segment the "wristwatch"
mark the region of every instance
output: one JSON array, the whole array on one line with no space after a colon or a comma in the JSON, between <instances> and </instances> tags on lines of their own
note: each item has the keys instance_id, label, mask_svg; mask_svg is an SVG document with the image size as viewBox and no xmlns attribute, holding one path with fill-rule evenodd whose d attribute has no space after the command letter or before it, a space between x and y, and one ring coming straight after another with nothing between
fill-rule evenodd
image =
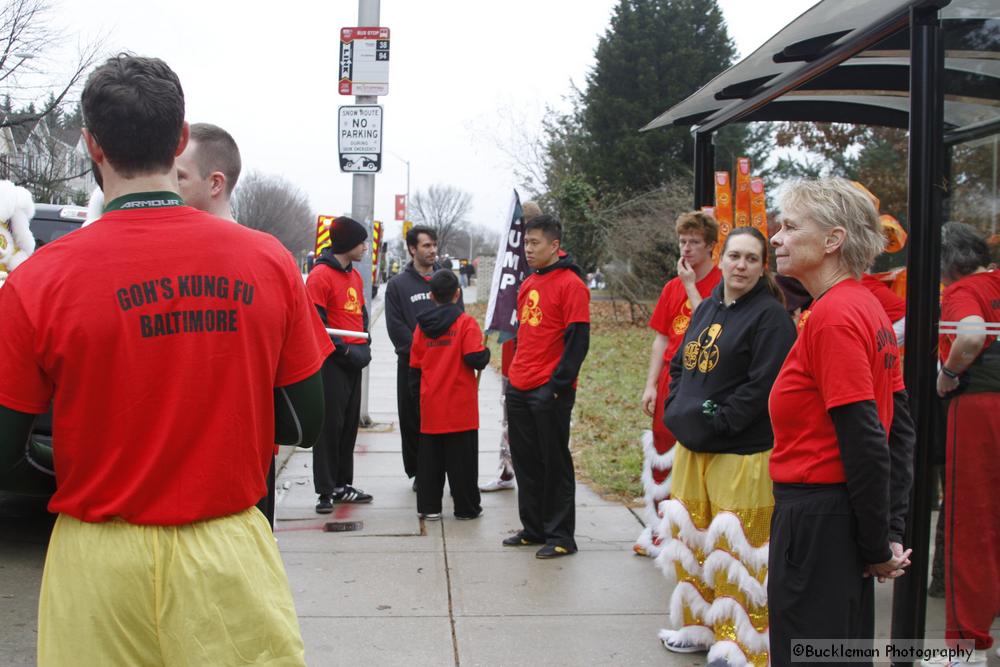
<instances>
[{"instance_id":1,"label":"wristwatch","mask_svg":"<svg viewBox=\"0 0 1000 667\"><path fill-rule=\"evenodd\" d=\"M954 380L958 380L960 376L960 373L957 373L949 369L943 363L941 367L941 372L949 378Z\"/></svg>"}]
</instances>

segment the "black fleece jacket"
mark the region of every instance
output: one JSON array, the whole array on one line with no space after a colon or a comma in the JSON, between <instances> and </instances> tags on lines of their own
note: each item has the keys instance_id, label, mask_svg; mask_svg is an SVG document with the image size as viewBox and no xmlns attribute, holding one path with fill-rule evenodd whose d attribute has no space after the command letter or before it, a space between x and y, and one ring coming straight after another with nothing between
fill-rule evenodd
<instances>
[{"instance_id":1,"label":"black fleece jacket","mask_svg":"<svg viewBox=\"0 0 1000 667\"><path fill-rule=\"evenodd\" d=\"M765 280L761 279L751 291L731 304L724 304L724 286L721 282L695 311L683 342L670 364L670 389L663 419L664 423L685 447L696 452L750 454L772 449L774 438L768 412L768 396L783 362L796 338L795 328L784 307L769 291ZM716 405L713 416L704 404L710 400Z\"/></svg>"},{"instance_id":2,"label":"black fleece jacket","mask_svg":"<svg viewBox=\"0 0 1000 667\"><path fill-rule=\"evenodd\" d=\"M331 358L337 364L349 370L359 371L369 365L371 358L371 342L352 344L346 343L341 336L330 336L336 348ZM314 264L323 264L337 271L349 274L353 269L353 265L349 262L346 267L340 264L328 246L316 260ZM364 332L369 332L369 315L366 303L362 307L363 328ZM317 305L317 310L324 325L329 326L326 309L321 306Z\"/></svg>"},{"instance_id":3,"label":"black fleece jacket","mask_svg":"<svg viewBox=\"0 0 1000 667\"><path fill-rule=\"evenodd\" d=\"M411 260L400 273L389 280L385 295L385 314L388 333L397 355L408 357L414 330L417 325L417 319L420 314L433 310L436 304L431 300L428 282L431 275L423 276L415 269ZM457 305L464 311L464 299L460 296ZM433 270L438 270L441 266L435 265Z\"/></svg>"}]
</instances>

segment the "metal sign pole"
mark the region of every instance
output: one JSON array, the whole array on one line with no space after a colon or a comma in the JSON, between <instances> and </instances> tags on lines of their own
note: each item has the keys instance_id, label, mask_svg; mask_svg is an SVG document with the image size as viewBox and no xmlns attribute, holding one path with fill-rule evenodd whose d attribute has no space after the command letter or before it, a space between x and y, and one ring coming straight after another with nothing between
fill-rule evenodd
<instances>
[{"instance_id":1,"label":"metal sign pole","mask_svg":"<svg viewBox=\"0 0 1000 667\"><path fill-rule=\"evenodd\" d=\"M355 173L352 178L352 218L364 225L368 233L369 247L372 239L374 212L375 174ZM380 0L358 0L358 26L380 26ZM364 255L359 268L363 280L365 301L371 319L373 314L372 301L372 277L371 252ZM370 426L372 422L368 410L369 369L366 367L362 372L360 421L362 426ZM355 96L355 104L377 104L378 96Z\"/></svg>"}]
</instances>

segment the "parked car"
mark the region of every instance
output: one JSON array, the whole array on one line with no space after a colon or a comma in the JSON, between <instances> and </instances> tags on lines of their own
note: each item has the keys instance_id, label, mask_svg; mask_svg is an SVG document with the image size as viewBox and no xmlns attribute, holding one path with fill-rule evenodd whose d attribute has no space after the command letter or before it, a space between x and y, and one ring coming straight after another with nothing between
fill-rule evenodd
<instances>
[{"instance_id":1,"label":"parked car","mask_svg":"<svg viewBox=\"0 0 1000 667\"><path fill-rule=\"evenodd\" d=\"M52 416L50 412L37 416L29 442L26 446L24 462L18 467L18 475L0 490L31 495L51 495L55 489L52 449ZM80 228L86 219L87 209L79 206L44 204L37 204L35 214L30 224L31 231L36 240L36 249Z\"/></svg>"}]
</instances>

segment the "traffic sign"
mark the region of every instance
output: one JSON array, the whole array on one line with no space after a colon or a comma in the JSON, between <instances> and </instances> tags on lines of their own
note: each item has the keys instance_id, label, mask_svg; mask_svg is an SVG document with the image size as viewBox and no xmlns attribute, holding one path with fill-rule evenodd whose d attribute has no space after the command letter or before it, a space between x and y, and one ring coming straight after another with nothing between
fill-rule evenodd
<instances>
[{"instance_id":1,"label":"traffic sign","mask_svg":"<svg viewBox=\"0 0 1000 667\"><path fill-rule=\"evenodd\" d=\"M338 145L341 171L351 173L373 173L381 171L382 133L382 105L354 105L339 107L339 124Z\"/></svg>"},{"instance_id":2,"label":"traffic sign","mask_svg":"<svg viewBox=\"0 0 1000 667\"><path fill-rule=\"evenodd\" d=\"M340 38L339 93L343 95L378 96L388 94L389 44L389 29L384 27L347 27L341 29Z\"/></svg>"}]
</instances>

